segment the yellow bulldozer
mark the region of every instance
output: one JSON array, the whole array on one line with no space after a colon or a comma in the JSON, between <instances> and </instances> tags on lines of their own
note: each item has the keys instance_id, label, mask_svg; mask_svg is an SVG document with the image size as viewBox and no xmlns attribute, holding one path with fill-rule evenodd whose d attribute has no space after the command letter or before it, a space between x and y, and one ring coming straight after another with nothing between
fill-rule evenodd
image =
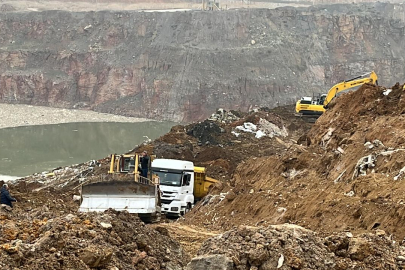
<instances>
[{"instance_id":1,"label":"yellow bulldozer","mask_svg":"<svg viewBox=\"0 0 405 270\"><path fill-rule=\"evenodd\" d=\"M152 156L149 166L149 172L148 177L142 177L139 173L139 168L140 158L138 154L130 155L111 155L111 161L109 170L107 175L103 175L100 179L93 180L83 183L81 187L81 197L82 201L79 211L84 212L96 211L99 212L104 211L110 208L120 211L127 211L131 213L137 213L140 218L146 222L155 222L160 220L161 213L172 216L178 217L185 214L194 206L195 202L207 194L210 186L218 181L207 176L203 167L194 167L193 163L188 161L169 159L156 159Z\"/></svg>"},{"instance_id":2,"label":"yellow bulldozer","mask_svg":"<svg viewBox=\"0 0 405 270\"><path fill-rule=\"evenodd\" d=\"M110 208L120 211L127 211L130 213L137 213L140 218L146 222L155 222L160 220L160 193L157 178L154 182L151 177L142 177L139 172L139 166L140 158L138 154L130 155L117 155L113 154L111 158L110 168L107 174L98 179L89 181L82 184L81 189L81 196L82 202L79 211L84 212L89 212L93 211L100 212L104 211Z\"/></svg>"}]
</instances>

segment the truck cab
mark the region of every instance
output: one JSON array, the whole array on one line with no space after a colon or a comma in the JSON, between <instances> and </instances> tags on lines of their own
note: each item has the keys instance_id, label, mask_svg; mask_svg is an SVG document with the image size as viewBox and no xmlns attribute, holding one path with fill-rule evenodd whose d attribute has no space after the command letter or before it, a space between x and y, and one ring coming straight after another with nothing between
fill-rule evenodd
<instances>
[{"instance_id":1,"label":"truck cab","mask_svg":"<svg viewBox=\"0 0 405 270\"><path fill-rule=\"evenodd\" d=\"M155 159L152 163L151 170L153 175L159 177L159 185L161 193L161 211L168 216L173 216L178 217L185 214L194 206L194 166L193 162L180 160L168 159Z\"/></svg>"}]
</instances>

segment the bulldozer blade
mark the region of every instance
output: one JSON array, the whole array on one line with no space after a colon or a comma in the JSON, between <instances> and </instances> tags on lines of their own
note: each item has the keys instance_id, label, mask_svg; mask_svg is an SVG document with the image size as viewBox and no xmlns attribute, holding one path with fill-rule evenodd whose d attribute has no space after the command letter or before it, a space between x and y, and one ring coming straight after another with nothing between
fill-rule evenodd
<instances>
[{"instance_id":1,"label":"bulldozer blade","mask_svg":"<svg viewBox=\"0 0 405 270\"><path fill-rule=\"evenodd\" d=\"M100 212L111 208L121 212L125 210L131 213L143 213L141 214L155 213L157 206L157 186L144 184L132 181L108 181L106 182L99 182L87 184L82 186L82 202L79 211L82 212L88 212L93 211Z\"/></svg>"}]
</instances>

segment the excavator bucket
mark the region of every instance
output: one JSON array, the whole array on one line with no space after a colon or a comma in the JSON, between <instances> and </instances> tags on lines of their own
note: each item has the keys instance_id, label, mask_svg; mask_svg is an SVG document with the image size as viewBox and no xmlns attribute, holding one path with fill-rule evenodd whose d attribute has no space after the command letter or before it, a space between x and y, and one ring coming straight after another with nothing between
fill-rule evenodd
<instances>
[{"instance_id":1,"label":"excavator bucket","mask_svg":"<svg viewBox=\"0 0 405 270\"><path fill-rule=\"evenodd\" d=\"M87 212L94 211L99 212L104 211L110 208L120 211L126 210L130 213L147 214L152 214L157 211L158 203L158 194L156 185L151 185L133 181L126 181L104 181L86 184L82 186L82 202L79 211L82 212Z\"/></svg>"}]
</instances>

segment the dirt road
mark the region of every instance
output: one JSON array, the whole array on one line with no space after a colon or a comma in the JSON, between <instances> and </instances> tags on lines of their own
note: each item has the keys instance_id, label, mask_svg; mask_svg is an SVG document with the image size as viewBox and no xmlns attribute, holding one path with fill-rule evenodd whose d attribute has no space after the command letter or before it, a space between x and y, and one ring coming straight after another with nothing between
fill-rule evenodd
<instances>
[{"instance_id":1,"label":"dirt road","mask_svg":"<svg viewBox=\"0 0 405 270\"><path fill-rule=\"evenodd\" d=\"M174 239L180 243L185 252L189 254L191 257L195 257L197 253L204 241L211 237L219 235L221 233L218 231L209 231L203 227L199 227L190 225L184 225L177 222L171 222L167 223L162 223L154 225L150 225L154 228L159 231L166 230L170 237Z\"/></svg>"}]
</instances>

